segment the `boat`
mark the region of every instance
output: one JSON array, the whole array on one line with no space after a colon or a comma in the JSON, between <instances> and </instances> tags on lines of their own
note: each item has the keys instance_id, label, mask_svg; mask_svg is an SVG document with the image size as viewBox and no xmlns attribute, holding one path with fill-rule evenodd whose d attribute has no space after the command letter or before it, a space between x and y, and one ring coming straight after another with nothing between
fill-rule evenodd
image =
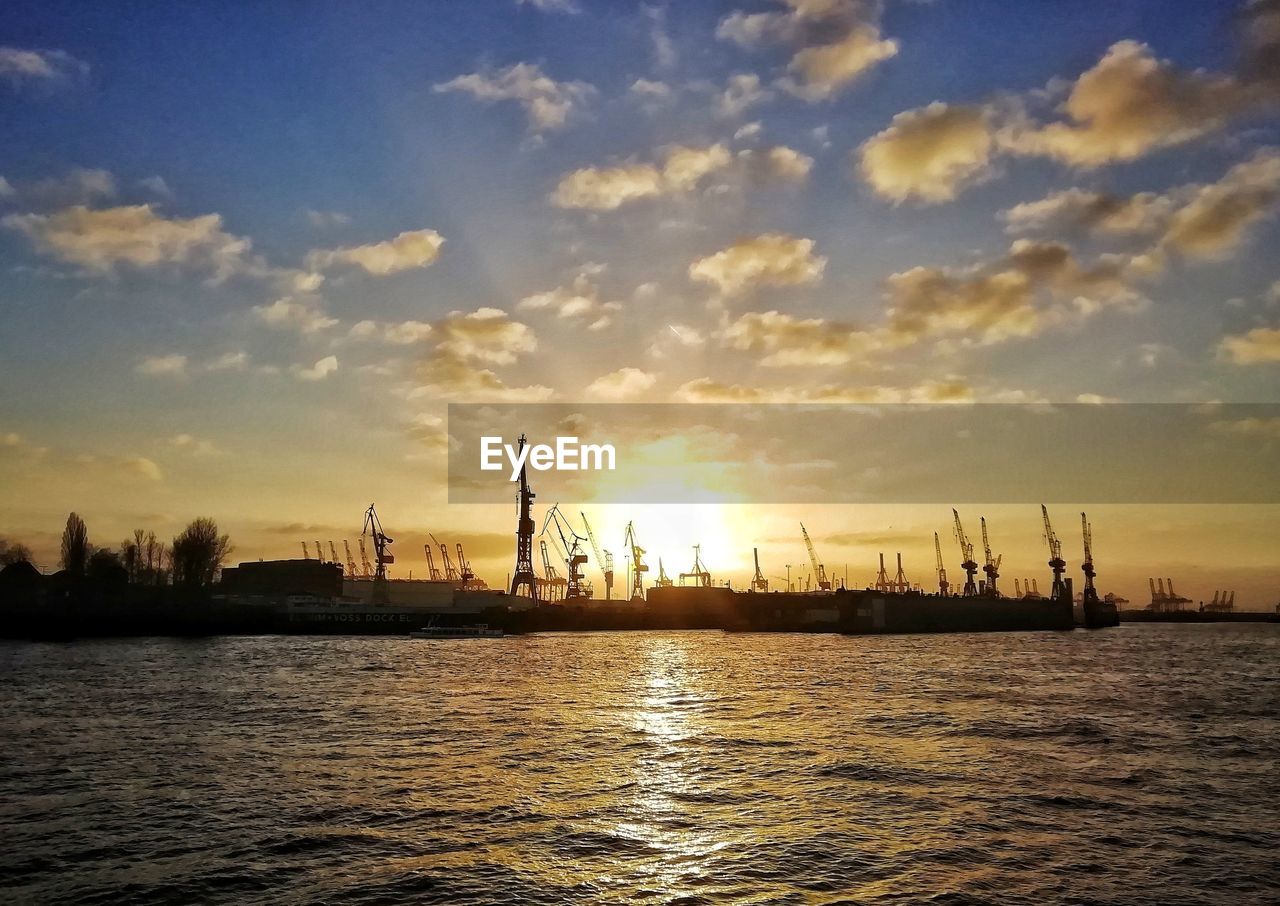
<instances>
[{"instance_id":1,"label":"boat","mask_svg":"<svg viewBox=\"0 0 1280 906\"><path fill-rule=\"evenodd\" d=\"M505 634L501 628L491 628L486 624L479 624L464 626L441 626L432 624L410 632L408 637L416 639L488 638L499 638Z\"/></svg>"}]
</instances>

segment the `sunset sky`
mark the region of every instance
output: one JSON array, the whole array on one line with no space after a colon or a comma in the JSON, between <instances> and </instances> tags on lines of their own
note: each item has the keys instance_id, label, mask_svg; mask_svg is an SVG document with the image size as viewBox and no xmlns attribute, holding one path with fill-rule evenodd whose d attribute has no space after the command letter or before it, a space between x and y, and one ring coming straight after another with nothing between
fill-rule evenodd
<instances>
[{"instance_id":1,"label":"sunset sky","mask_svg":"<svg viewBox=\"0 0 1280 906\"><path fill-rule=\"evenodd\" d=\"M426 532L468 543L480 574L500 585L512 565L514 518L509 506L446 506L447 402L1280 402L1280 4L1155 0L1050 4L939 0L745 0L673 3L593 0L453 0L376 4L15 2L0 18L0 367L0 535L30 544L50 568L67 511L82 513L95 543L113 545L138 526L171 536L192 516L211 515L234 537L236 559L298 555L298 541L355 539L370 500L397 541L399 576L419 571ZM696 542L718 577L746 581L754 544L774 576L805 559L796 523L802 518L829 561L861 585L873 576L875 551L905 551L921 584L932 585L932 532L940 532L954 577L949 500L930 507L602 507L591 511L596 532L619 559L627 520L672 573L688 568ZM1168 575L1192 598L1235 587L1243 607L1270 607L1280 596L1277 506L1092 508L1101 586L1145 603L1146 576ZM986 508L1012 576L1047 576L1036 506ZM1079 510L1063 504L1054 513L1074 572L1079 560ZM1280 421L1243 426L1280 449ZM976 535L979 507L964 512Z\"/></svg>"}]
</instances>

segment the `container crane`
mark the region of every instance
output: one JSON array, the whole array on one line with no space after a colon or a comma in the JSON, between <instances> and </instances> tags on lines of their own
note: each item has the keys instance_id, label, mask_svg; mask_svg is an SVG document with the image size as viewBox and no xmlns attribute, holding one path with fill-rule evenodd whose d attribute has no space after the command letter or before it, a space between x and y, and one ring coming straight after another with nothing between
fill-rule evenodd
<instances>
[{"instance_id":1,"label":"container crane","mask_svg":"<svg viewBox=\"0 0 1280 906\"><path fill-rule=\"evenodd\" d=\"M644 582L644 575L648 570L648 566L643 561L644 549L640 548L635 537L633 522L628 522L623 540L629 550L631 559L631 596L633 600L643 598Z\"/></svg>"},{"instance_id":2,"label":"container crane","mask_svg":"<svg viewBox=\"0 0 1280 906\"><path fill-rule=\"evenodd\" d=\"M993 559L992 552L988 537L987 525L984 517L980 517L981 533L985 558L985 563L982 568L987 577L986 582L986 594L998 597L997 581L999 574L998 570L1002 560L1002 554L998 555Z\"/></svg>"},{"instance_id":3,"label":"container crane","mask_svg":"<svg viewBox=\"0 0 1280 906\"><path fill-rule=\"evenodd\" d=\"M373 569L368 557L363 536L358 539L358 546L361 556L361 573L363 577L367 579L372 577L373 573Z\"/></svg>"},{"instance_id":4,"label":"container crane","mask_svg":"<svg viewBox=\"0 0 1280 906\"><path fill-rule=\"evenodd\" d=\"M892 591L892 584L889 580L887 574L884 561L884 553L879 553L879 568L875 585L876 591L887 592Z\"/></svg>"},{"instance_id":5,"label":"container crane","mask_svg":"<svg viewBox=\"0 0 1280 906\"><path fill-rule=\"evenodd\" d=\"M941 548L939 535L935 531L936 568L940 593L945 596L949 594L950 586L948 582Z\"/></svg>"},{"instance_id":6,"label":"container crane","mask_svg":"<svg viewBox=\"0 0 1280 906\"><path fill-rule=\"evenodd\" d=\"M302 541L301 543L304 554L304 559L310 560L310 554L309 549L306 542Z\"/></svg>"},{"instance_id":7,"label":"container crane","mask_svg":"<svg viewBox=\"0 0 1280 906\"><path fill-rule=\"evenodd\" d=\"M545 578L543 582L548 589L548 600L554 601L562 598L565 580L560 577L553 564L549 555L546 540L542 539L539 543Z\"/></svg>"},{"instance_id":8,"label":"container crane","mask_svg":"<svg viewBox=\"0 0 1280 906\"><path fill-rule=\"evenodd\" d=\"M357 574L357 567L350 548L349 541L344 538L344 549L346 556L347 576L354 578Z\"/></svg>"},{"instance_id":9,"label":"container crane","mask_svg":"<svg viewBox=\"0 0 1280 906\"><path fill-rule=\"evenodd\" d=\"M1083 560L1081 568L1085 578L1084 587L1082 593L1082 604L1099 603L1094 581L1096 574L1094 567L1092 553L1092 539L1091 526L1087 519L1086 513L1082 512L1081 517L1083 544Z\"/></svg>"},{"instance_id":10,"label":"container crane","mask_svg":"<svg viewBox=\"0 0 1280 906\"><path fill-rule=\"evenodd\" d=\"M814 546L806 529L801 522L802 535L810 558L814 576L816 577L818 589L822 591L830 591L832 586L826 574L824 565L818 560Z\"/></svg>"},{"instance_id":11,"label":"container crane","mask_svg":"<svg viewBox=\"0 0 1280 906\"><path fill-rule=\"evenodd\" d=\"M585 513L580 511L587 537L590 543L598 564L601 568L605 586L606 600L611 600L614 580L614 566L612 553L607 551L602 554Z\"/></svg>"},{"instance_id":12,"label":"container crane","mask_svg":"<svg viewBox=\"0 0 1280 906\"><path fill-rule=\"evenodd\" d=\"M330 541L328 542L331 558L330 562L341 564L342 563L337 554L334 542Z\"/></svg>"},{"instance_id":13,"label":"container crane","mask_svg":"<svg viewBox=\"0 0 1280 906\"><path fill-rule=\"evenodd\" d=\"M458 582L460 578L457 571L454 567L447 546L437 540L433 534L429 533L433 543L436 545L441 554L444 567L445 580L451 582Z\"/></svg>"},{"instance_id":14,"label":"container crane","mask_svg":"<svg viewBox=\"0 0 1280 906\"><path fill-rule=\"evenodd\" d=\"M769 588L769 581L762 574L759 562L758 553L758 548L753 548L753 552L755 568L755 572L751 584L752 591L764 592L768 592Z\"/></svg>"},{"instance_id":15,"label":"container crane","mask_svg":"<svg viewBox=\"0 0 1280 906\"><path fill-rule=\"evenodd\" d=\"M562 514L557 503L548 511L541 534L545 535L549 526L554 526L561 543L561 549L566 552L565 561L568 568L568 574L565 595L566 599L590 598L592 593L591 584L582 577L581 568L588 560L587 555L581 551L581 543L587 540L584 536L578 535Z\"/></svg>"},{"instance_id":16,"label":"container crane","mask_svg":"<svg viewBox=\"0 0 1280 906\"><path fill-rule=\"evenodd\" d=\"M661 558L659 558L659 575L656 584L659 587L670 587L675 583L665 573Z\"/></svg>"},{"instance_id":17,"label":"container crane","mask_svg":"<svg viewBox=\"0 0 1280 906\"><path fill-rule=\"evenodd\" d=\"M424 543L424 552L428 568L428 574L430 581L444 581L444 577L436 566L430 543Z\"/></svg>"},{"instance_id":18,"label":"container crane","mask_svg":"<svg viewBox=\"0 0 1280 906\"><path fill-rule=\"evenodd\" d=\"M894 587L898 592L903 593L910 591L910 584L905 574L902 562L902 555L899 551L897 554L897 570L894 582Z\"/></svg>"},{"instance_id":19,"label":"container crane","mask_svg":"<svg viewBox=\"0 0 1280 906\"><path fill-rule=\"evenodd\" d=\"M486 584L481 580L478 579L472 570L464 552L463 546L459 541L456 545L456 549L459 565L459 574L463 587L472 589L477 588L487 588Z\"/></svg>"},{"instance_id":20,"label":"container crane","mask_svg":"<svg viewBox=\"0 0 1280 906\"><path fill-rule=\"evenodd\" d=\"M315 541L314 543L317 557L315 558L319 561L324 563L325 559L321 545L319 541Z\"/></svg>"},{"instance_id":21,"label":"container crane","mask_svg":"<svg viewBox=\"0 0 1280 906\"><path fill-rule=\"evenodd\" d=\"M973 554L974 548L964 531L958 511L953 508L954 528L954 533L961 549L963 559L961 565L966 573L966 579L962 594L966 596L972 596L977 594L977 588L975 578L978 567Z\"/></svg>"},{"instance_id":22,"label":"container crane","mask_svg":"<svg viewBox=\"0 0 1280 906\"><path fill-rule=\"evenodd\" d=\"M362 539L366 534L372 537L375 553L374 592L373 597L374 603L385 603L388 593L385 586L387 565L394 563L394 555L387 549L394 541L385 534L372 502L365 515L365 522L361 535Z\"/></svg>"},{"instance_id":23,"label":"container crane","mask_svg":"<svg viewBox=\"0 0 1280 906\"><path fill-rule=\"evenodd\" d=\"M690 578L694 579L697 586L702 587L710 587L712 583L711 575L702 564L700 560L700 543L693 546L695 558L691 571L679 574L680 584L683 585L686 578Z\"/></svg>"},{"instance_id":24,"label":"container crane","mask_svg":"<svg viewBox=\"0 0 1280 906\"><path fill-rule=\"evenodd\" d=\"M1044 527L1044 536L1050 552L1050 558L1048 564L1053 572L1053 582L1051 592L1051 598L1055 600L1062 596L1067 591L1063 578L1066 564L1062 557L1062 548L1061 543L1054 532L1046 506L1042 504L1042 512Z\"/></svg>"}]
</instances>

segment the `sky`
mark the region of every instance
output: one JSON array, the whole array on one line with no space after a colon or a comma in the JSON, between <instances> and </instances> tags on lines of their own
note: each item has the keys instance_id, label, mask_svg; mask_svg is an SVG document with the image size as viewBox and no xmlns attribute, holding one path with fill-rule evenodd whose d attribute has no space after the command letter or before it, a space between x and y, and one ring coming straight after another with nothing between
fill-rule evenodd
<instances>
[{"instance_id":1,"label":"sky","mask_svg":"<svg viewBox=\"0 0 1280 906\"><path fill-rule=\"evenodd\" d=\"M512 508L447 505L448 402L1061 403L1278 403L1280 367L1280 5L1273 2L1097 2L1026 4L948 0L769 0L693 3L551 0L442 0L428 4L9 2L0 29L0 337L0 535L29 544L50 568L67 511L81 513L95 542L109 547L139 526L168 537L195 515L213 516L234 537L235 559L297 555L299 541L355 539L371 500L398 544L400 575L417 568L427 533L466 543L478 572L499 586L512 567ZM931 585L934 530L950 545L950 500L930 507L602 507L589 513L604 547L619 551L628 520L673 573L689 564L695 542L718 577L746 581L755 545L773 573L806 560L796 524L803 519L829 563L848 563L855 585L871 579L876 552L903 550L921 584ZM1276 506L1108 506L1091 511L1102 587L1142 600L1148 575L1170 575L1193 598L1236 587L1241 602L1264 608L1280 597ZM1046 575L1037 506L986 508L1012 575ZM1078 511L1061 506L1059 532L1078 563ZM1239 426L1280 446L1280 421Z\"/></svg>"}]
</instances>

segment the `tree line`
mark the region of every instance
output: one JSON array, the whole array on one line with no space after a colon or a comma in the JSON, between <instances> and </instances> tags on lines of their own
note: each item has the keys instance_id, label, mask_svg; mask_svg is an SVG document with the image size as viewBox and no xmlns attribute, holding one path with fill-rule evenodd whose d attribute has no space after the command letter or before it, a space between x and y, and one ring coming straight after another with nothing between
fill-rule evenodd
<instances>
[{"instance_id":1,"label":"tree line","mask_svg":"<svg viewBox=\"0 0 1280 906\"><path fill-rule=\"evenodd\" d=\"M71 577L103 582L122 581L137 585L200 587L210 585L217 579L219 571L233 549L228 535L220 533L215 520L205 517L195 518L167 545L152 531L138 529L114 548L96 546L91 543L86 522L73 511L68 517L62 534L59 563L61 570ZM31 570L32 552L27 545L0 538L0 569L25 562Z\"/></svg>"}]
</instances>

